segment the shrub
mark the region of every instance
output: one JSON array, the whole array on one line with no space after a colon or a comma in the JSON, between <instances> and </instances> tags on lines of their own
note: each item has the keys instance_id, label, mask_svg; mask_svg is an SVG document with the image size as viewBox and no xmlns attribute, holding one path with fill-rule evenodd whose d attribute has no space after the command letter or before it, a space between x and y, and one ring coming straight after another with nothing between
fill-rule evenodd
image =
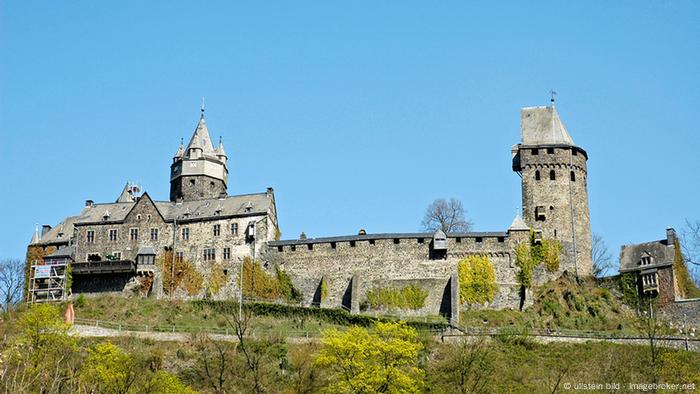
<instances>
[{"instance_id":1,"label":"shrub","mask_svg":"<svg viewBox=\"0 0 700 394\"><path fill-rule=\"evenodd\" d=\"M458 265L460 303L481 304L492 301L498 289L495 281L496 277L494 269L487 256L483 255L479 256L469 256L460 261Z\"/></svg>"},{"instance_id":2,"label":"shrub","mask_svg":"<svg viewBox=\"0 0 700 394\"><path fill-rule=\"evenodd\" d=\"M516 258L516 266L520 269L517 275L517 279L520 285L527 288L531 288L533 279L534 269L541 264L545 265L547 271L552 272L559 271L561 246L557 240L542 239L539 243L535 243L535 234L532 230L530 233L530 239L528 243L521 243L517 245L515 250Z\"/></svg>"},{"instance_id":3,"label":"shrub","mask_svg":"<svg viewBox=\"0 0 700 394\"><path fill-rule=\"evenodd\" d=\"M394 288L374 288L367 293L367 302L370 307L374 309L380 308L397 309L412 309L416 310L423 307L428 294L427 292L414 285L410 285L400 289Z\"/></svg>"},{"instance_id":4,"label":"shrub","mask_svg":"<svg viewBox=\"0 0 700 394\"><path fill-rule=\"evenodd\" d=\"M163 274L162 279L163 289L166 294L170 294L172 280L172 289L184 288L189 295L196 295L201 291L204 279L191 261L185 260L175 259L173 272L173 254L172 250L166 250L161 258L161 265ZM174 271L174 278L171 276Z\"/></svg>"},{"instance_id":5,"label":"shrub","mask_svg":"<svg viewBox=\"0 0 700 394\"><path fill-rule=\"evenodd\" d=\"M675 238L674 243L674 247L675 251L673 265L673 269L677 282L679 294L682 298L696 298L700 297L700 291L690 276L685 260L681 250L681 246L679 241Z\"/></svg>"}]
</instances>

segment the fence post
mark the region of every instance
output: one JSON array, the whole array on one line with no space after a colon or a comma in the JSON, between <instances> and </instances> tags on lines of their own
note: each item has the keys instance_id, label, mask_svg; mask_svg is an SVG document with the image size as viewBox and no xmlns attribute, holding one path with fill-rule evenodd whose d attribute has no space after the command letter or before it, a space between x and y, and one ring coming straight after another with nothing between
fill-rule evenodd
<instances>
[{"instance_id":1,"label":"fence post","mask_svg":"<svg viewBox=\"0 0 700 394\"><path fill-rule=\"evenodd\" d=\"M172 329L173 334L175 331L175 327L173 324Z\"/></svg>"},{"instance_id":2,"label":"fence post","mask_svg":"<svg viewBox=\"0 0 700 394\"><path fill-rule=\"evenodd\" d=\"M119 332L121 332L121 324L119 324L118 329Z\"/></svg>"},{"instance_id":3,"label":"fence post","mask_svg":"<svg viewBox=\"0 0 700 394\"><path fill-rule=\"evenodd\" d=\"M98 327L99 327L99 320L95 320L95 326Z\"/></svg>"}]
</instances>

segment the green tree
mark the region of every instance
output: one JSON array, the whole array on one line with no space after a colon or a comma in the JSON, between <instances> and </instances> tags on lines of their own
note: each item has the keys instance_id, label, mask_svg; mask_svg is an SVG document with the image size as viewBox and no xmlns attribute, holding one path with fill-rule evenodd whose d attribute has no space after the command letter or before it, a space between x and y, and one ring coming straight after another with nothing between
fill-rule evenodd
<instances>
[{"instance_id":1,"label":"green tree","mask_svg":"<svg viewBox=\"0 0 700 394\"><path fill-rule=\"evenodd\" d=\"M331 383L327 387L328 392L353 393L418 393L423 385L424 371L417 366L418 353L423 347L415 330L402 322L397 323L393 322L385 323L377 322L372 331L361 327L353 327L344 332L333 329L325 331L321 349L314 364L329 370Z\"/></svg>"},{"instance_id":2,"label":"green tree","mask_svg":"<svg viewBox=\"0 0 700 394\"><path fill-rule=\"evenodd\" d=\"M5 392L57 392L61 387L65 387L72 374L71 369L77 354L77 338L68 335L69 326L63 323L58 306L47 304L35 304L27 311L20 315L17 325L17 335L11 339L8 348L4 349L1 357L3 366L0 370L0 381Z\"/></svg>"},{"instance_id":3,"label":"green tree","mask_svg":"<svg viewBox=\"0 0 700 394\"><path fill-rule=\"evenodd\" d=\"M431 385L437 392L460 393L460 394L489 392L488 385L495 371L495 350L496 344L488 343L488 338L482 337L475 342L463 337L459 343L443 346L437 356L431 371Z\"/></svg>"},{"instance_id":4,"label":"green tree","mask_svg":"<svg viewBox=\"0 0 700 394\"><path fill-rule=\"evenodd\" d=\"M476 304L481 304L492 301L498 289L495 281L496 277L494 269L487 256L482 255L478 256L469 256L458 262L459 285L460 301L463 303Z\"/></svg>"},{"instance_id":5,"label":"green tree","mask_svg":"<svg viewBox=\"0 0 700 394\"><path fill-rule=\"evenodd\" d=\"M128 354L112 343L107 342L99 344L88 350L88 355L82 366L80 374L81 381L88 392L92 392L121 394L130 392L131 389L137 376L137 371L134 359Z\"/></svg>"}]
</instances>

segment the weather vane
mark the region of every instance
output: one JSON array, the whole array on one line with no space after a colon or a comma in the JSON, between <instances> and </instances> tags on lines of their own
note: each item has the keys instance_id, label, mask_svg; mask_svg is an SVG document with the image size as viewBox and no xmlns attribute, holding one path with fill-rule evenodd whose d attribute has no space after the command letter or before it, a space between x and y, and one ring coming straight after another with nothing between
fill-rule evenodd
<instances>
[{"instance_id":1,"label":"weather vane","mask_svg":"<svg viewBox=\"0 0 700 394\"><path fill-rule=\"evenodd\" d=\"M201 113L204 114L205 108L204 103L205 105L205 99L206 98L202 97L201 104Z\"/></svg>"},{"instance_id":2,"label":"weather vane","mask_svg":"<svg viewBox=\"0 0 700 394\"><path fill-rule=\"evenodd\" d=\"M550 102L553 104L555 102L555 98L557 94L557 92L552 89L549 93L550 93Z\"/></svg>"}]
</instances>

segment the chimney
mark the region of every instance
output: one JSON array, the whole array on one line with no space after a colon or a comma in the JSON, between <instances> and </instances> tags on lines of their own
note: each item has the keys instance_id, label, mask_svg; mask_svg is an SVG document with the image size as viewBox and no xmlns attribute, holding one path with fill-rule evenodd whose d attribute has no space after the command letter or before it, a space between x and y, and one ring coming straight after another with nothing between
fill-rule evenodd
<instances>
[{"instance_id":1,"label":"chimney","mask_svg":"<svg viewBox=\"0 0 700 394\"><path fill-rule=\"evenodd\" d=\"M85 207L92 207L94 205L94 201L89 199L85 201Z\"/></svg>"},{"instance_id":2,"label":"chimney","mask_svg":"<svg viewBox=\"0 0 700 394\"><path fill-rule=\"evenodd\" d=\"M51 230L52 226L45 224L43 225L42 226L41 237L42 239L45 235L47 233Z\"/></svg>"},{"instance_id":3,"label":"chimney","mask_svg":"<svg viewBox=\"0 0 700 394\"><path fill-rule=\"evenodd\" d=\"M676 243L677 236L675 230L672 228L670 227L666 229L667 243L667 245L674 245L675 241Z\"/></svg>"},{"instance_id":4,"label":"chimney","mask_svg":"<svg viewBox=\"0 0 700 394\"><path fill-rule=\"evenodd\" d=\"M269 197L270 196L274 193L274 189L271 187L267 187L266 193Z\"/></svg>"}]
</instances>

